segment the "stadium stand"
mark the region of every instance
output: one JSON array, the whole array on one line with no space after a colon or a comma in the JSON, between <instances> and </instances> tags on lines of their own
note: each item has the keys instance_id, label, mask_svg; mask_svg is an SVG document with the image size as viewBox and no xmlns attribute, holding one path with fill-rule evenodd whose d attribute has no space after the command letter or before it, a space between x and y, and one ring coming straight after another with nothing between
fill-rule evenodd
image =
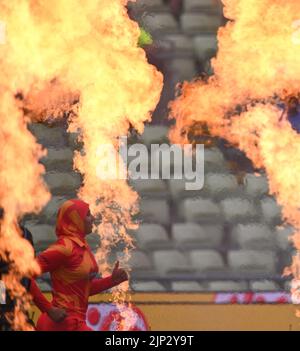
<instances>
[{"instance_id":1,"label":"stadium stand","mask_svg":"<svg viewBox=\"0 0 300 351\"><path fill-rule=\"evenodd\" d=\"M282 276L283 267L289 263L294 248L289 239L294 229L286 226L281 221L281 210L275 199L268 194L268 181L265 174L242 168L243 162L248 165L248 160L234 149L225 149L217 144L205 149L205 181L203 189L189 192L185 188L186 179L154 180L140 180L130 181L130 185L141 195L139 220L142 224L133 235L136 247L129 263L132 270L132 290L139 291L265 291L288 290L289 284ZM151 55L159 60L167 70L165 88L162 101L153 118L154 125L146 125L144 133L137 140L145 145L149 150L152 143L168 143L167 103L174 95L174 86L181 80L192 79L201 73L208 63L208 59L217 48L216 35L218 26L225 21L213 0L187 0L181 1L141 0L136 4L131 4L132 14L154 37L154 50L148 49ZM68 134L64 125L50 126L36 123L29 126L39 143L48 148L48 154L42 161L46 168L45 180L54 196L39 216L28 216L26 224L33 234L37 251L41 251L55 240L54 227L57 208L65 199L75 196L82 180L80 175L72 170L73 151L81 147L76 133ZM100 244L97 236L92 234L88 241L94 252ZM237 159L241 169L233 170L229 165L229 159ZM45 292L50 288L46 278L38 281L40 286ZM175 170L171 159L171 171ZM237 175L242 175L242 182Z\"/></svg>"}]
</instances>

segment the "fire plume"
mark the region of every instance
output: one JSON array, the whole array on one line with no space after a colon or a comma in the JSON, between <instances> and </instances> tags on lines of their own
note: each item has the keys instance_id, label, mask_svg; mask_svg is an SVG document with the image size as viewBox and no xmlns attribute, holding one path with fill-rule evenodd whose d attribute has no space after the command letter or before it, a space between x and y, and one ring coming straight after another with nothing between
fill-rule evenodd
<instances>
[{"instance_id":1,"label":"fire plume","mask_svg":"<svg viewBox=\"0 0 300 351\"><path fill-rule=\"evenodd\" d=\"M282 207L283 219L295 227L293 241L296 249L300 250L300 186L298 180L300 165L300 137L287 120L281 120L282 112L280 105L288 96L297 96L300 91L300 67L299 63L300 47L300 2L292 0L222 0L224 7L224 16L230 21L218 31L218 54L212 61L214 75L205 80L195 80L189 83L185 82L176 100L170 104L172 118L176 118L176 125L170 133L171 141L184 143L188 141L190 131L196 122L205 122L208 126L211 134L227 139L230 143L244 151L257 168L265 168L269 181L270 193L276 196L278 202ZM300 279L299 272L299 257L295 255L292 266L285 270L286 275L292 273L296 279Z\"/></svg>"},{"instance_id":2,"label":"fire plume","mask_svg":"<svg viewBox=\"0 0 300 351\"><path fill-rule=\"evenodd\" d=\"M51 197L40 177L45 169L37 162L45 153L25 126L31 121L49 122L64 117L67 111L69 118L69 131L78 133L84 148L74 156L74 168L83 174L83 185L77 196L90 203L93 215L102 217L102 223L95 228L101 237L101 247L97 255L100 271L104 276L110 272L107 256L114 245L124 243L124 257L120 259L120 265L127 266L133 244L127 230L134 227L132 216L137 210L138 195L127 185L126 180L103 180L98 177L97 168L109 160L107 154L103 153L101 144L113 144L117 150L118 137L128 134L130 127L142 133L144 122L151 120L151 114L159 100L163 82L162 75L152 66L148 64L144 50L138 47L139 29L138 24L129 19L126 8L127 0L8 0L0 2L1 19L5 29L5 42L0 46L1 84L0 112L1 126L2 168L0 174L0 201L6 214L1 230L0 254L10 253L20 276L37 270L31 250L18 235L15 223L18 218L29 212L39 212ZM125 302L128 284L124 283L113 293L114 301ZM27 329L24 317L16 328ZM16 272L11 272L11 281L16 280ZM14 321L22 318L22 313L18 313ZM18 257L18 250L21 246L23 255ZM16 294L22 289L19 283Z\"/></svg>"}]
</instances>

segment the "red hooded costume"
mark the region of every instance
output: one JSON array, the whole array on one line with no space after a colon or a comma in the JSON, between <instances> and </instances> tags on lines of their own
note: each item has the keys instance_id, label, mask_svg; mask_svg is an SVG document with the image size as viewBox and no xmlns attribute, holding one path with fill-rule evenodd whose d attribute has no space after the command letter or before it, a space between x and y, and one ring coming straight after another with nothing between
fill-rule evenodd
<instances>
[{"instance_id":1,"label":"red hooded costume","mask_svg":"<svg viewBox=\"0 0 300 351\"><path fill-rule=\"evenodd\" d=\"M37 328L38 331L57 330L90 330L86 324L86 314L89 296L97 294L114 286L111 276L103 279L96 279L95 277L98 272L98 267L93 254L90 249L85 239L85 226L84 222L89 210L89 205L80 200L67 200L61 207L58 212L56 230L58 240L45 251L39 255L37 259L43 273L50 272L52 285L52 293L53 297L52 304L55 307L66 309L67 316L63 322L56 323L51 320L46 313L42 314L38 321Z\"/></svg>"}]
</instances>

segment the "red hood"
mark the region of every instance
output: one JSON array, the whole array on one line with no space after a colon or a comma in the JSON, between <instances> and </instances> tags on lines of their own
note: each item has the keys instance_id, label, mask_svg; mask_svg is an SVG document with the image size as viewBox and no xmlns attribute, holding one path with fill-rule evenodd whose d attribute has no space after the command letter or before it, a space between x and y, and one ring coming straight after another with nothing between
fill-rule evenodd
<instances>
[{"instance_id":1,"label":"red hood","mask_svg":"<svg viewBox=\"0 0 300 351\"><path fill-rule=\"evenodd\" d=\"M85 241L85 229L84 222L89 210L89 205L83 201L77 199L73 199L65 202L60 208L57 215L56 232L57 237L63 237L65 236L78 238Z\"/></svg>"}]
</instances>

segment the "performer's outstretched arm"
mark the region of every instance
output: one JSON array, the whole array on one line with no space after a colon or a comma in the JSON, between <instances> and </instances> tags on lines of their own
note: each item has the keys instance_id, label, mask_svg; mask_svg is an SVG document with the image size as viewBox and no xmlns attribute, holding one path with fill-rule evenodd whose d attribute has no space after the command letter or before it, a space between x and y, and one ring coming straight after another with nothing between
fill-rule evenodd
<instances>
[{"instance_id":1,"label":"performer's outstretched arm","mask_svg":"<svg viewBox=\"0 0 300 351\"><path fill-rule=\"evenodd\" d=\"M114 283L111 276L108 277L100 279L95 279L91 281L90 292L90 296L96 295L99 293L109 289L117 285L119 285Z\"/></svg>"},{"instance_id":2,"label":"performer's outstretched arm","mask_svg":"<svg viewBox=\"0 0 300 351\"><path fill-rule=\"evenodd\" d=\"M91 281L90 293L90 297L91 296L95 295L105 290L107 290L115 286L116 286L125 281L128 280L128 276L125 270L120 268L119 267L119 261L117 261L115 265L113 270L112 275L102 279L95 279Z\"/></svg>"},{"instance_id":3,"label":"performer's outstretched arm","mask_svg":"<svg viewBox=\"0 0 300 351\"><path fill-rule=\"evenodd\" d=\"M31 279L30 284L30 289L29 291L33 298L33 301L38 308L39 308L41 312L46 312L47 314L52 307L51 303L47 300L39 288L34 279Z\"/></svg>"}]
</instances>

